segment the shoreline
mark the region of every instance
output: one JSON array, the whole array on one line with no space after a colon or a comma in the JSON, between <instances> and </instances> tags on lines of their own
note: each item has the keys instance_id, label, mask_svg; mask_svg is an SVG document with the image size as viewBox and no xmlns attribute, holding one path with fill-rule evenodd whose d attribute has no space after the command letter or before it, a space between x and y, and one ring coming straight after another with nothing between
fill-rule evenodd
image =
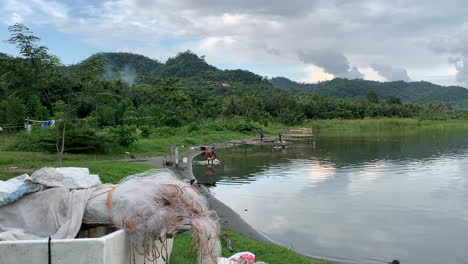
<instances>
[{"instance_id":1,"label":"shoreline","mask_svg":"<svg viewBox=\"0 0 468 264\"><path fill-rule=\"evenodd\" d=\"M233 231L253 240L275 244L279 245L279 244L264 234L254 228L244 220L241 216L228 206L219 200L212 194L211 194L206 186L197 183L197 180L193 174L192 161L194 157L203 153L201 150L189 150L179 156L179 159L187 158L187 163L180 162L178 166L165 167L161 165L163 161L170 159L170 155L151 157L141 157L136 160L126 160L124 161L141 163L153 166L159 168L167 168L174 172L176 176L183 180L191 181L195 180L194 186L206 197L211 209L217 212L221 228ZM254 139L249 139L245 140L239 140L219 143L209 144L210 145L216 145L216 149L231 147L237 144L259 144L258 140Z\"/></svg>"},{"instance_id":2,"label":"shoreline","mask_svg":"<svg viewBox=\"0 0 468 264\"><path fill-rule=\"evenodd\" d=\"M219 218L220 228L232 231L254 240L274 244L279 246L286 247L272 239L265 234L257 230L244 220L238 213L211 194L206 186L198 183L196 178L193 173L192 162L194 157L203 153L201 150L189 150L179 156L179 159L187 158L187 163L180 162L178 167L173 166L169 167L162 166L162 161L170 159L170 155L150 157L141 157L137 160L125 160L149 165L159 168L167 168L174 172L174 173L179 179L189 181L195 180L194 186L206 197L211 210L215 210ZM217 149L232 147L236 145L244 144L261 145L258 139L248 139L244 140L237 140L226 142L209 144L204 146L216 145ZM330 264L345 264L345 262L340 262L315 256L312 256L289 249L296 253L312 259L322 260L326 261ZM264 141L270 141L274 139L274 137L267 137Z\"/></svg>"}]
</instances>

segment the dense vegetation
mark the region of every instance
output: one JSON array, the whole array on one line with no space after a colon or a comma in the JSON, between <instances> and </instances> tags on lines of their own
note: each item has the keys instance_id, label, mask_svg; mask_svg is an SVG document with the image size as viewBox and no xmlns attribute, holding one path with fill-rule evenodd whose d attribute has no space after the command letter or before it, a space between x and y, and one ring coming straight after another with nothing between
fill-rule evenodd
<instances>
[{"instance_id":1,"label":"dense vegetation","mask_svg":"<svg viewBox=\"0 0 468 264\"><path fill-rule=\"evenodd\" d=\"M77 153L107 152L116 143L127 148L138 141L156 134L167 135L181 128L188 133L212 130L222 133L252 133L269 124L278 123L288 126L301 124L305 121L315 119L349 119L373 117L410 117L440 119L460 117L460 113L451 111L445 104L417 104L408 102L405 91L410 85L402 82L384 84L359 80L337 79L333 81L309 86L313 88L291 90L288 85L278 85L278 79L269 80L250 72L242 70L220 70L206 63L203 56L199 56L189 51L181 53L163 63L143 56L127 53L99 53L75 65L64 66L58 58L48 53L48 48L38 44L40 39L34 36L24 25L18 24L10 27L11 37L8 42L18 47L19 56L0 55L0 125L6 134L20 132L9 149L24 151L47 151L59 153L60 158L64 152ZM26 119L39 120L57 119L56 127L38 129L34 126L32 133L24 132L23 125ZM402 93L396 94L382 94L383 86L394 85ZM326 89L329 93L320 95L318 87L334 86ZM344 96L333 96L338 92L350 95ZM343 97L354 99L348 100L333 97Z\"/></svg>"},{"instance_id":2,"label":"dense vegetation","mask_svg":"<svg viewBox=\"0 0 468 264\"><path fill-rule=\"evenodd\" d=\"M339 78L314 84L300 83L295 82L283 77L278 77L270 80L274 87L282 89L301 91L312 94L328 97L356 100L361 100L365 98L366 94L369 90L375 91L379 97L385 100L392 98L398 98L405 102L412 102L424 104L429 103L442 103L450 107L464 109L468 109L468 89L461 87L454 86L446 87L422 81L420 82L406 82L402 81L384 82L371 81L359 79L352 80Z\"/></svg>"}]
</instances>

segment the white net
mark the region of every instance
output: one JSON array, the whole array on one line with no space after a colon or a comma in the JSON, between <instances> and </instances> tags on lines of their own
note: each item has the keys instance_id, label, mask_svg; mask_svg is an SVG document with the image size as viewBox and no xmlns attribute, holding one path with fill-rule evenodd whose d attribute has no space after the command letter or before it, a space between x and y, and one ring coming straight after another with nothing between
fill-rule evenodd
<instances>
[{"instance_id":1,"label":"white net","mask_svg":"<svg viewBox=\"0 0 468 264\"><path fill-rule=\"evenodd\" d=\"M128 177L110 190L107 195L107 206L113 222L118 227L129 231L131 240L132 256L136 253L143 255L149 263L155 262L158 257L168 260L167 239L179 229L193 228L192 249L198 249L198 264L216 264L221 252L221 248L219 240L219 228L217 215L214 211L210 211L206 199L192 186L179 180L169 171L153 171Z\"/></svg>"}]
</instances>

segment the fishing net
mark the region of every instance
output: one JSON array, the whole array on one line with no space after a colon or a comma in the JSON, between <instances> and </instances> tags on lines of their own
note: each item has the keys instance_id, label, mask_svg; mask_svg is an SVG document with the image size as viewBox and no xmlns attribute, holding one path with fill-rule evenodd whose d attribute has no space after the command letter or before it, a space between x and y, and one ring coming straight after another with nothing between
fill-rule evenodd
<instances>
[{"instance_id":1,"label":"fishing net","mask_svg":"<svg viewBox=\"0 0 468 264\"><path fill-rule=\"evenodd\" d=\"M219 228L217 215L214 211L210 211L206 199L191 185L179 180L169 171L150 171L143 174L128 177L107 192L107 208L114 224L118 227L129 231L131 247L131 262L135 264L135 254L144 255L145 263L156 263L156 258L168 259L167 239L178 230L193 228L192 249L198 249L198 264L216 264L221 252L221 248L219 240Z\"/></svg>"}]
</instances>

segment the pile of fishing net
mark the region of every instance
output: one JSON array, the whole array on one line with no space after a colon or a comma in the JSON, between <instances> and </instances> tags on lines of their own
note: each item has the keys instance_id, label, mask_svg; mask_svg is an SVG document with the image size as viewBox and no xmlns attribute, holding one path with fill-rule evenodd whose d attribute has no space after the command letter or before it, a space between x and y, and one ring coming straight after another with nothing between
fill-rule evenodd
<instances>
[{"instance_id":1,"label":"pile of fishing net","mask_svg":"<svg viewBox=\"0 0 468 264\"><path fill-rule=\"evenodd\" d=\"M157 258L169 259L168 253L167 240L179 230L193 228L192 249L198 249L198 264L216 264L221 252L221 246L219 240L219 228L217 214L209 209L205 197L201 194L190 184L180 181L169 171L150 171L146 173L127 177L117 185L104 185L95 189L91 198L88 203L84 218L85 222L108 222L110 218L117 227L127 230L130 236L131 262L135 263L135 254L144 255L145 261L155 263Z\"/></svg>"}]
</instances>

